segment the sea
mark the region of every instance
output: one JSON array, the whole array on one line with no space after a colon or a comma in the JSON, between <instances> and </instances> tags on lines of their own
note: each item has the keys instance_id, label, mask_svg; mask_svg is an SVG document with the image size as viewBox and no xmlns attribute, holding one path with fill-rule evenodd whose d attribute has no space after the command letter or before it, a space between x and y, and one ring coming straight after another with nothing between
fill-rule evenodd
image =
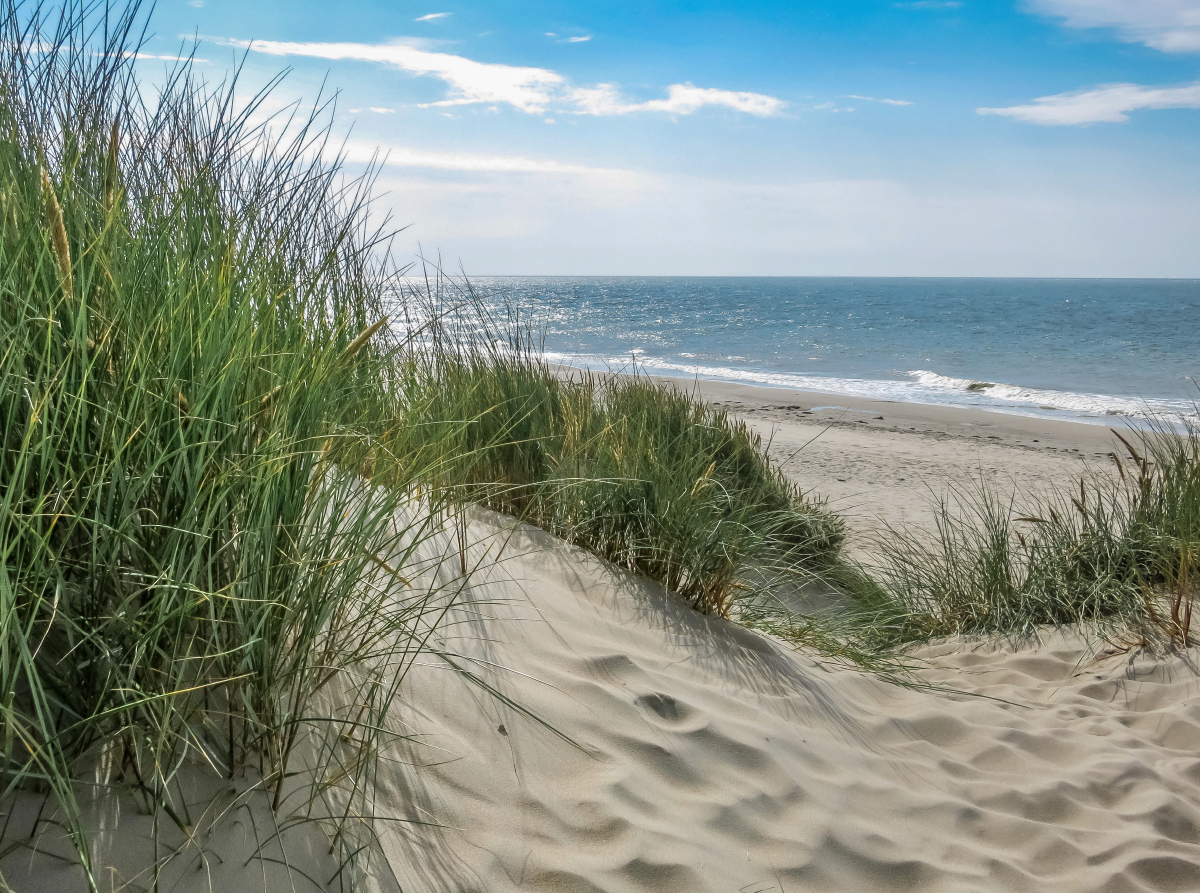
<instances>
[{"instance_id":1,"label":"sea","mask_svg":"<svg viewBox=\"0 0 1200 893\"><path fill-rule=\"evenodd\" d=\"M1112 425L1118 417L1136 423L1154 419L1196 423L1200 391L1200 280L926 278L490 277L471 281L495 312L515 312L542 340L547 359L580 367L732 382L906 402L970 407Z\"/></svg>"}]
</instances>

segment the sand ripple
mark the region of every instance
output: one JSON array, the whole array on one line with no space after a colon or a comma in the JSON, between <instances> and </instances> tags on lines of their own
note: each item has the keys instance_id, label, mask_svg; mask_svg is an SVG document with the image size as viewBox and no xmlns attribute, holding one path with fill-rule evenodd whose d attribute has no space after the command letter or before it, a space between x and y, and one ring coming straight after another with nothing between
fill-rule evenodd
<instances>
[{"instance_id":1,"label":"sand ripple","mask_svg":"<svg viewBox=\"0 0 1200 893\"><path fill-rule=\"evenodd\" d=\"M1039 646L1017 649L957 642L924 649L925 680L963 693L905 689L793 653L787 647L682 609L653 588L535 532L513 537L504 563L472 591L487 604L465 613L446 646L471 655L490 683L534 712L550 729L500 704L445 670L428 667L413 679L411 713L404 718L417 736L398 762L385 780L384 803L397 814L442 827L393 825L383 839L391 866L406 889L573 891L1008 891L1179 891L1200 889L1200 681L1192 665L1198 650L1163 661L1093 654L1081 640L1057 634Z\"/></svg>"}]
</instances>

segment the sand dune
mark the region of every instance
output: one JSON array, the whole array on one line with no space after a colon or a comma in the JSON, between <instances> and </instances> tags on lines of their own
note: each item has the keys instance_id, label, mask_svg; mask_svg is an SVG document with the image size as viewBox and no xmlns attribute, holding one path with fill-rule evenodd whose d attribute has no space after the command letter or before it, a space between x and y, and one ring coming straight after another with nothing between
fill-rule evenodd
<instances>
[{"instance_id":1,"label":"sand dune","mask_svg":"<svg viewBox=\"0 0 1200 893\"><path fill-rule=\"evenodd\" d=\"M1194 667L1200 648L1165 660L1091 650L1082 639L1055 633L1038 645L1019 648L952 642L920 650L920 679L961 693L904 688L794 652L784 644L687 610L651 585L525 527L509 541L503 561L477 577L443 645L468 657L481 677L534 714L543 726L433 663L412 677L406 725L416 736L386 777L381 803L427 825L389 825L382 836L387 859L404 889L572 891L688 891L973 890L1158 891L1200 889L1200 682Z\"/></svg>"},{"instance_id":2,"label":"sand dune","mask_svg":"<svg viewBox=\"0 0 1200 893\"><path fill-rule=\"evenodd\" d=\"M381 755L376 807L383 859L374 859L365 889L417 891L552 891L563 893L835 891L1200 891L1200 647L1166 658L1115 649L1075 632L1049 632L1037 643L941 642L912 653L918 686L906 687L793 650L783 642L693 612L661 589L533 529L481 510L473 515L469 561L478 568L435 644L447 657L429 656L409 675L403 706L390 718L407 741ZM861 546L881 521L919 521L922 499L974 469L1020 487L1078 473L1105 456L1107 431L1038 421L948 416L925 408L895 407L893 423L802 418L804 409L755 408L738 394L754 423L776 430L778 450L826 429L830 436L797 467L806 485L828 491L828 477L847 477L836 497L879 494L849 519ZM163 890L308 889L339 871L318 828L305 823L272 843L267 864L250 858L273 819L263 802L249 802L221 826L195 831L202 850L173 862ZM150 820L112 802L98 818L98 864L115 866L113 878L145 889ZM5 876L14 889L63 890L76 875L66 862L16 853L3 860ZM431 539L424 552L441 584L456 590L461 559L450 533ZM66 842L43 823L37 845L69 854ZM981 439L968 429L981 425L1001 433Z\"/></svg>"},{"instance_id":3,"label":"sand dune","mask_svg":"<svg viewBox=\"0 0 1200 893\"><path fill-rule=\"evenodd\" d=\"M408 677L404 705L390 719L407 740L380 755L376 807L382 856L354 889L572 893L727 893L731 891L1188 891L1200 888L1200 647L1165 659L1115 651L1059 631L1021 648L953 640L920 649L915 680L938 688L905 687L795 651L780 641L695 613L661 590L545 534L490 513L475 512L468 557L480 566L435 645L475 682L431 653ZM237 808L238 784L195 790L193 841L170 863L161 891L333 889L339 867L318 827L302 823L278 839L272 829L299 816L271 816L262 795ZM114 889L150 889L151 823L126 797L98 802L95 862ZM68 890L79 878L69 862L21 850L4 859L5 877L14 890ZM461 561L449 533L429 542L426 554L452 590ZM39 851L70 853L60 829L43 823L35 843Z\"/></svg>"}]
</instances>

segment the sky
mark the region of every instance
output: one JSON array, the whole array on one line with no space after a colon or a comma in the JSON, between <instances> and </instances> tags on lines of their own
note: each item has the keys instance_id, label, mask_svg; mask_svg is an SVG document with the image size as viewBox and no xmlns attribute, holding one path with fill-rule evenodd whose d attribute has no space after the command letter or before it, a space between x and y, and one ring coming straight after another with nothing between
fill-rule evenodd
<instances>
[{"instance_id":1,"label":"sky","mask_svg":"<svg viewBox=\"0 0 1200 893\"><path fill-rule=\"evenodd\" d=\"M215 83L240 63L247 92L288 68L268 107L336 95L333 125L350 172L379 157L378 213L390 212L398 259L425 258L470 275L732 275L1200 277L1200 0L872 0L868 2L513 2L408 2L304 0L158 0L146 53L170 56L197 39L197 71ZM167 63L149 58L139 62L151 72Z\"/></svg>"}]
</instances>

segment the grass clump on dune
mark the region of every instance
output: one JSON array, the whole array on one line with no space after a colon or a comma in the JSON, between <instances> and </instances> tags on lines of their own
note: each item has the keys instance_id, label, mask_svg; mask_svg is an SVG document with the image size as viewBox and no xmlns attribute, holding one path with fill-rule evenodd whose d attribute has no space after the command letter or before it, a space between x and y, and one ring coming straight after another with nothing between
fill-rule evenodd
<instances>
[{"instance_id":1,"label":"grass clump on dune","mask_svg":"<svg viewBox=\"0 0 1200 893\"><path fill-rule=\"evenodd\" d=\"M251 123L258 101L239 106L232 86L205 88L181 65L148 103L134 73L138 8L66 7L0 3L0 711L3 727L0 791L9 805L20 792L43 794L52 804L37 814L66 826L90 886L98 884L77 795L84 774L131 793L162 825L190 838L179 784L190 766L219 778L251 778L276 810L294 785L299 749L321 751L309 794L316 799L337 788L332 834L342 860L357 848L351 826L369 811L369 768L380 743L380 720L436 611L431 592L400 598L364 581L402 563L422 531L392 527L403 490L363 486L360 459L397 424L400 396L394 351L376 332L392 271L376 250L382 234L366 223L369 180L347 181L337 167L318 160L325 135L314 116L274 122L284 138ZM30 845L35 832L10 816L4 825L4 852ZM355 709L339 714L317 704L338 685ZM136 882L156 885L162 863L154 862Z\"/></svg>"},{"instance_id":2,"label":"grass clump on dune","mask_svg":"<svg viewBox=\"0 0 1200 893\"><path fill-rule=\"evenodd\" d=\"M1193 430L1181 436L1162 426L1143 437L1140 449L1124 435L1127 457L1116 459L1120 475L1115 479L1095 475L1071 494L1042 500L1020 516L986 490L959 500L959 513L943 505L937 517L937 537L933 545L896 530L882 542L883 562L870 596L876 606L874 634L891 643L958 633L1029 635L1040 625L1099 624L1132 641L1166 640L1185 647L1196 640L1190 625L1200 557L1200 433Z\"/></svg>"},{"instance_id":3,"label":"grass clump on dune","mask_svg":"<svg viewBox=\"0 0 1200 893\"><path fill-rule=\"evenodd\" d=\"M741 424L687 392L657 385L639 376L601 376L580 372L560 374L518 337L501 349L490 335L483 338L459 337L453 350L437 351L437 370L413 369L405 433L418 438L404 448L414 455L435 451L441 463L439 474L428 482L451 499L474 501L528 521L628 569L658 581L705 613L728 617L748 585L746 575L782 568L814 574L837 563L844 534L842 523L772 468L758 440Z\"/></svg>"},{"instance_id":4,"label":"grass clump on dune","mask_svg":"<svg viewBox=\"0 0 1200 893\"><path fill-rule=\"evenodd\" d=\"M385 713L448 600L437 592L398 591L411 556L445 511L475 501L514 514L665 585L708 613L729 614L749 569L817 567L837 556L842 527L773 471L745 429L690 397L634 380L560 377L527 349L500 350L437 321L412 342L396 343L381 322L399 296L381 230L367 225L370 175L354 181L328 163L321 111L258 123L262 94L242 103L231 85L207 88L182 63L150 94L135 76L139 5L53 8L5 1L0 4L0 711L4 728L0 794L9 805L32 793L46 800L26 828L13 808L3 829L1 858L30 846L43 819L66 828L89 887L99 883L80 786L131 795L153 819L155 855L135 882L156 885L176 845L194 838L183 788L196 776L243 779L277 812L297 788L330 835L343 871L360 860Z\"/></svg>"}]
</instances>

